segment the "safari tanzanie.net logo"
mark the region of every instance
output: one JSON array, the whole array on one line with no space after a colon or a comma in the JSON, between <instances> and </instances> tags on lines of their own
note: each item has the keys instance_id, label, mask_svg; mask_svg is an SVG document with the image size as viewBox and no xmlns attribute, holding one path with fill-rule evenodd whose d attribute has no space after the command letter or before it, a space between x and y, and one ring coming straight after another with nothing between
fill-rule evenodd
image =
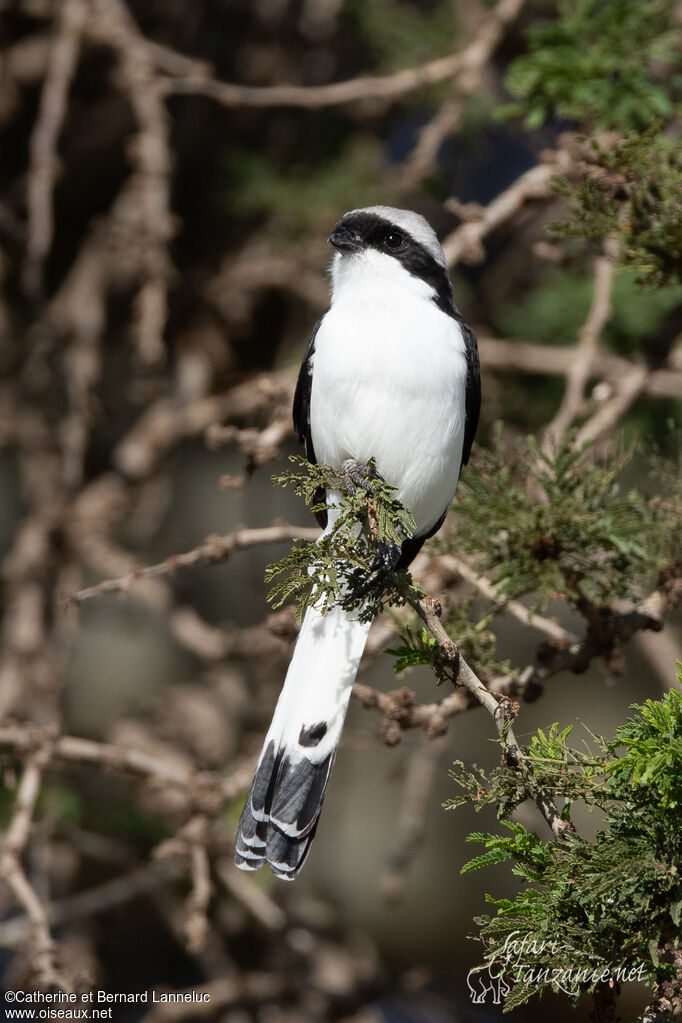
<instances>
[{"instance_id":1,"label":"safari tanzanie.net logo","mask_svg":"<svg viewBox=\"0 0 682 1023\"><path fill-rule=\"evenodd\" d=\"M615 966L588 961L584 953L565 942L554 940L537 941L516 931L508 935L504 944L490 961L472 968L467 975L467 983L472 1002L478 1004L485 1002L500 1005L514 984L535 985L548 985L568 995L576 995L586 986L593 986L599 983L645 981L647 975L643 963L638 966ZM561 965L547 964L547 958L560 960ZM570 965L565 965L568 958Z\"/></svg>"}]
</instances>

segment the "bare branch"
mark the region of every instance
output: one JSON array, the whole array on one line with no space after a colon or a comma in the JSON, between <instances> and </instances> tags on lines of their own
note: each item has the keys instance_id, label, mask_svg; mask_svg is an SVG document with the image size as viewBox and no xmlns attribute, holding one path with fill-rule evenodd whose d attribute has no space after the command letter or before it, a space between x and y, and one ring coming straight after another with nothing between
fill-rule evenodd
<instances>
[{"instance_id":1,"label":"bare branch","mask_svg":"<svg viewBox=\"0 0 682 1023\"><path fill-rule=\"evenodd\" d=\"M107 593L127 591L133 584L141 580L172 574L178 569L198 564L211 565L226 562L236 551L297 539L317 539L320 533L318 528L294 527L284 523L258 529L239 528L224 536L210 536L198 547L178 555L173 555L157 564L136 569L119 578L108 579L68 595L66 599L70 603L79 604L88 599Z\"/></svg>"},{"instance_id":2,"label":"bare branch","mask_svg":"<svg viewBox=\"0 0 682 1023\"><path fill-rule=\"evenodd\" d=\"M352 694L365 708L378 710L383 718L378 735L388 746L400 743L402 730L420 727L430 739L444 735L452 718L482 702L491 713L500 698L520 697L530 701L537 698L545 682L562 672L583 673L595 658L610 658L618 645L626 642L640 631L662 631L664 624L664 616L682 603L682 570L679 566L664 573L657 588L639 604L625 611L605 611L599 617L598 625L589 629L585 637L569 643L565 638L551 639L539 647L535 661L520 672L491 679L486 688L481 681L471 687L456 689L441 700L426 704L415 704L414 693L406 688L383 693L363 683L355 683ZM455 645L449 638L436 612L431 610L428 624L446 659L455 666L459 655ZM423 618L422 610L413 604Z\"/></svg>"},{"instance_id":3,"label":"bare branch","mask_svg":"<svg viewBox=\"0 0 682 1023\"><path fill-rule=\"evenodd\" d=\"M138 421L116 447L114 454L115 463L123 474L135 479L143 478L153 471L164 454L182 439L200 435L213 424L247 419L292 395L296 377L294 369L254 376L222 393L180 404L168 398L162 398L141 415Z\"/></svg>"},{"instance_id":4,"label":"bare branch","mask_svg":"<svg viewBox=\"0 0 682 1023\"><path fill-rule=\"evenodd\" d=\"M451 268L461 261L470 264L479 264L485 257L483 239L514 216L528 201L547 198L553 195L551 182L554 175L567 172L571 165L571 159L565 151L561 150L547 155L548 162L537 165L523 174L510 186L485 207L470 211L469 218L443 240L442 247ZM446 207L459 214L461 210L460 204L445 203Z\"/></svg>"},{"instance_id":5,"label":"bare branch","mask_svg":"<svg viewBox=\"0 0 682 1023\"><path fill-rule=\"evenodd\" d=\"M188 951L194 953L199 951L205 944L209 928L207 912L213 889L210 873L210 863L207 845L209 836L209 820L205 814L201 813L191 817L175 836L163 842L154 851L155 859L163 859L179 854L188 864L191 881L191 889L185 902L186 918L184 925L184 938Z\"/></svg>"},{"instance_id":6,"label":"bare branch","mask_svg":"<svg viewBox=\"0 0 682 1023\"><path fill-rule=\"evenodd\" d=\"M129 97L139 129L130 150L135 169L135 183L138 193L137 214L139 225L137 244L141 246L142 282L137 293L133 318L133 329L138 352L143 363L152 364L161 361L164 356L163 333L167 314L166 295L171 268L167 245L174 232L174 220L171 214L170 185L171 160L170 149L170 123L163 97L163 87L145 39L140 34L126 6L119 0L95 0L94 7L98 17L92 19L91 32L98 32L102 41L116 50L119 62L120 78Z\"/></svg>"},{"instance_id":7,"label":"bare branch","mask_svg":"<svg viewBox=\"0 0 682 1023\"><path fill-rule=\"evenodd\" d=\"M0 860L0 873L11 888L17 901L24 909L32 926L33 966L37 983L56 986L64 990L70 990L69 982L58 971L55 958L55 945L51 935L45 906L29 881L21 862L22 856L27 842L44 770L51 756L51 742L43 733L41 746L27 758L14 802L10 823L5 835Z\"/></svg>"},{"instance_id":8,"label":"bare branch","mask_svg":"<svg viewBox=\"0 0 682 1023\"><path fill-rule=\"evenodd\" d=\"M382 895L391 903L398 903L403 895L410 867L419 850L424 832L436 768L444 747L442 738L420 746L412 755L408 763L404 787L403 800L394 841L381 881Z\"/></svg>"},{"instance_id":9,"label":"bare branch","mask_svg":"<svg viewBox=\"0 0 682 1023\"><path fill-rule=\"evenodd\" d=\"M179 875L180 867L168 859L149 863L100 884L59 900L52 901L44 906L49 926L57 926L77 918L86 918L123 904L167 884ZM23 914L0 923L0 948L14 947L24 942L30 933L31 923L29 916Z\"/></svg>"},{"instance_id":10,"label":"bare branch","mask_svg":"<svg viewBox=\"0 0 682 1023\"><path fill-rule=\"evenodd\" d=\"M80 49L81 34L87 14L87 5L81 0L64 0L60 7L55 37L49 51L46 76L41 94L39 112L31 138L27 190L28 234L23 275L23 284L27 294L35 300L43 300L43 265L52 243L54 224L52 205L52 194L58 171L57 144L66 113L68 93L77 65Z\"/></svg>"},{"instance_id":11,"label":"bare branch","mask_svg":"<svg viewBox=\"0 0 682 1023\"><path fill-rule=\"evenodd\" d=\"M50 754L51 759L98 764L110 770L133 773L185 789L198 804L203 803L213 808L230 800L248 787L257 758L249 758L240 764L230 773L224 776L208 771L199 771L185 763L182 758L170 759L146 751L78 737L62 735L55 739ZM27 725L0 725L0 743L14 747L18 752L34 749L37 741L44 737L44 730Z\"/></svg>"},{"instance_id":12,"label":"bare branch","mask_svg":"<svg viewBox=\"0 0 682 1023\"><path fill-rule=\"evenodd\" d=\"M602 437L614 428L645 389L650 372L645 365L633 365L623 374L614 378L611 388L613 393L581 427L576 437L576 445L579 446Z\"/></svg>"},{"instance_id":13,"label":"bare branch","mask_svg":"<svg viewBox=\"0 0 682 1023\"><path fill-rule=\"evenodd\" d=\"M574 362L575 348L536 344L515 340L488 337L481 331L477 334L481 363L484 369L503 372L514 371L536 375L563 376L568 374ZM641 391L653 398L677 398L682 392L682 372L673 368L662 368L647 373ZM618 380L632 368L633 364L627 360L615 355L598 352L593 360L592 369L594 375L603 379Z\"/></svg>"},{"instance_id":14,"label":"bare branch","mask_svg":"<svg viewBox=\"0 0 682 1023\"><path fill-rule=\"evenodd\" d=\"M267 930L277 932L282 931L286 925L286 916L283 911L263 889L256 884L246 875L235 867L233 863L226 860L220 860L216 865L216 872L219 879L231 895L246 908L250 915L255 919Z\"/></svg>"},{"instance_id":15,"label":"bare branch","mask_svg":"<svg viewBox=\"0 0 682 1023\"><path fill-rule=\"evenodd\" d=\"M611 292L614 269L613 261L606 255L596 257L594 265L594 290L590 311L581 331L577 348L574 353L572 365L567 375L565 392L560 407L552 420L544 431L542 447L546 453L562 442L568 430L580 412L584 396L584 389L590 375L602 332L611 315Z\"/></svg>"},{"instance_id":16,"label":"bare branch","mask_svg":"<svg viewBox=\"0 0 682 1023\"><path fill-rule=\"evenodd\" d=\"M515 19L525 0L500 0L491 17L484 24L478 35L460 52L437 59L416 68L406 69L387 76L362 76L343 82L319 86L278 85L262 87L252 87L223 82L204 76L198 67L191 76L168 79L166 89L169 94L192 94L203 95L231 108L240 107L297 107L307 109L318 109L361 101L376 100L395 102L410 92L451 78L480 64L480 51L489 45L488 39L496 30Z\"/></svg>"}]
</instances>

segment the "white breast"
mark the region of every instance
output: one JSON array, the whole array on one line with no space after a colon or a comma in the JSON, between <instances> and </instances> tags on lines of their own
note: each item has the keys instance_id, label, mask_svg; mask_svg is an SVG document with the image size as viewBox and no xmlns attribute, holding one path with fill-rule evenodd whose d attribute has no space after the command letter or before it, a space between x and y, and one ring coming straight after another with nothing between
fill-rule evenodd
<instances>
[{"instance_id":1,"label":"white breast","mask_svg":"<svg viewBox=\"0 0 682 1023\"><path fill-rule=\"evenodd\" d=\"M335 291L334 302L320 324L315 343L311 401L311 432L317 460L338 467L349 457L365 463L372 455L382 476L398 488L398 496L415 518L418 535L427 532L448 508L455 491L461 465L465 418L466 363L464 342L458 323L437 308L427 295L404 287L398 274L378 287L372 278Z\"/></svg>"}]
</instances>

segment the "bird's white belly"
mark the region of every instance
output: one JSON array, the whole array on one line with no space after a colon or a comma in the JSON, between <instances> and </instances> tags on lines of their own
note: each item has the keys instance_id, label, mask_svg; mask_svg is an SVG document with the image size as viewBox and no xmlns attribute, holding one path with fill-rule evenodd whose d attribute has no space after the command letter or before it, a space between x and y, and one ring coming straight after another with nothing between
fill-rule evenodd
<instances>
[{"instance_id":1,"label":"bird's white belly","mask_svg":"<svg viewBox=\"0 0 682 1023\"><path fill-rule=\"evenodd\" d=\"M382 304L334 304L324 318L316 335L311 400L311 432L317 460L339 468L347 457L363 462L374 456L381 476L398 488L398 497L414 516L417 536L429 530L447 509L455 492L461 464L465 419L466 363L464 342L458 324L430 302L396 296L393 303L388 295Z\"/></svg>"}]
</instances>

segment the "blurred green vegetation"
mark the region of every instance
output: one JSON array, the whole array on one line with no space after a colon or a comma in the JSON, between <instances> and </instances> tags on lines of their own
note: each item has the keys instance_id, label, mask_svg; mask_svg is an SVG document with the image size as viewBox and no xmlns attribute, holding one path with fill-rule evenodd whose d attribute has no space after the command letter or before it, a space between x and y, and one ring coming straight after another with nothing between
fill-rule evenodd
<instances>
[{"instance_id":1,"label":"blurred green vegetation","mask_svg":"<svg viewBox=\"0 0 682 1023\"><path fill-rule=\"evenodd\" d=\"M429 61L452 52L459 36L456 6L448 0L432 0L428 3L410 4L393 0L374 0L370 4L364 0L350 0L343 7L342 23L345 30L355 35L371 56L373 73L389 73Z\"/></svg>"},{"instance_id":2,"label":"blurred green vegetation","mask_svg":"<svg viewBox=\"0 0 682 1023\"><path fill-rule=\"evenodd\" d=\"M564 346L573 345L588 314L594 290L594 278L575 266L563 268L552 267L546 270L534 285L517 298L500 303L492 312L495 325L501 336L543 344ZM637 286L637 274L634 270L620 269L614 276L612 291L612 313L602 335L604 343L618 355L629 356L639 352L645 355L646 337L654 333L666 314L682 303L682 286L675 285L659 288L645 288Z\"/></svg>"},{"instance_id":3,"label":"blurred green vegetation","mask_svg":"<svg viewBox=\"0 0 682 1023\"><path fill-rule=\"evenodd\" d=\"M360 206L389 202L395 197L384 175L381 149L376 139L359 135L354 137L336 154L312 162L309 155L305 162L278 166L265 156L258 153L235 149L230 155L227 165L230 181L228 199L232 212L239 216L266 216L270 230L278 234L288 229L296 236L310 236L325 223L332 226L340 212Z\"/></svg>"},{"instance_id":4,"label":"blurred green vegetation","mask_svg":"<svg viewBox=\"0 0 682 1023\"><path fill-rule=\"evenodd\" d=\"M672 115L675 97L679 98L682 76L664 73L654 76L654 61L675 61L679 31L670 23L674 0L649 0L645 3L634 3L630 0L558 0L558 19L532 24L526 33L528 52L512 62L507 74L507 86L518 101L502 109L505 116L524 116L527 129L539 128L549 117L560 117L576 121L592 129L641 129L656 119Z\"/></svg>"}]
</instances>

